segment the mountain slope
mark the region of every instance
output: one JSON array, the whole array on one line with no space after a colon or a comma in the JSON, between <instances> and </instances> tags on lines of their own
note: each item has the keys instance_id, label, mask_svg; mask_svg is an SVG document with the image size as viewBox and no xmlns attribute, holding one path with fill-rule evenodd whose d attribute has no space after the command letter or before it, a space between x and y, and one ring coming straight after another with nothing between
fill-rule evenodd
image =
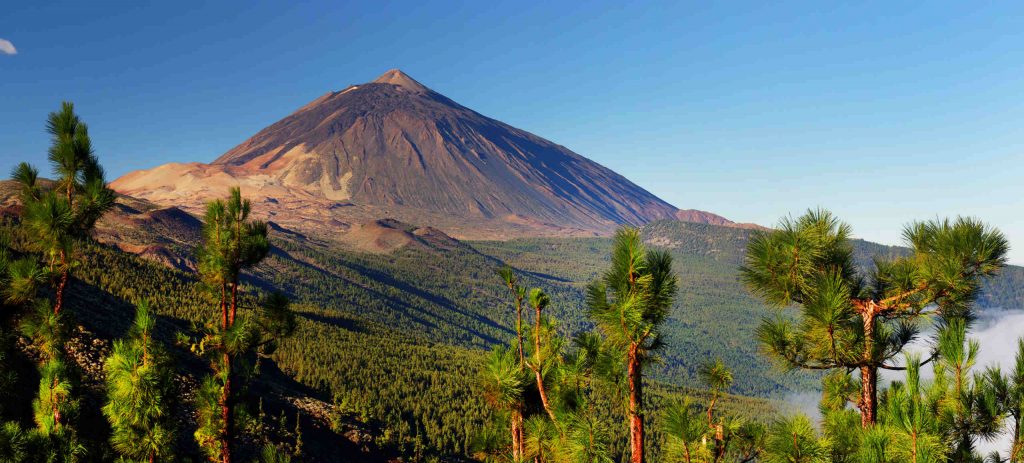
<instances>
[{"instance_id":1,"label":"mountain slope","mask_svg":"<svg viewBox=\"0 0 1024 463\"><path fill-rule=\"evenodd\" d=\"M639 224L675 216L676 208L608 169L550 141L475 112L427 88L399 70L391 70L374 81L325 94L264 129L209 164L170 164L125 175L111 185L119 192L164 204L177 204L196 210L203 201L223 194L229 186L241 185L247 195L265 203L262 207L274 220L305 232L321 232L329 236L358 223L387 218L437 227L458 238L502 237L506 235L589 235L607 233L620 223Z\"/></svg>"}]
</instances>

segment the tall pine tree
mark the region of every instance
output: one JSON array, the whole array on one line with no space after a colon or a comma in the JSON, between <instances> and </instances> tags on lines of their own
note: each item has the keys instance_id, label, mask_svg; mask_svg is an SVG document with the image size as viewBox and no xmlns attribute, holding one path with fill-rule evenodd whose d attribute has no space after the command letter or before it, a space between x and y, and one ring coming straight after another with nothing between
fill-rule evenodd
<instances>
[{"instance_id":1,"label":"tall pine tree","mask_svg":"<svg viewBox=\"0 0 1024 463\"><path fill-rule=\"evenodd\" d=\"M654 352L662 347L660 328L667 316L677 289L677 280L672 268L672 257L664 251L647 250L642 242L639 230L634 228L622 228L615 234L610 268L599 281L592 283L588 288L587 300L593 318L608 342L623 352L627 371L629 432L632 463L641 463L645 461L644 446L643 369L652 360Z\"/></svg>"},{"instance_id":2,"label":"tall pine tree","mask_svg":"<svg viewBox=\"0 0 1024 463\"><path fill-rule=\"evenodd\" d=\"M193 348L210 357L214 375L205 380L200 390L200 426L194 436L212 460L228 463L232 460L232 449L236 436L234 418L241 382L240 370L253 365L249 357L270 354L281 339L291 335L295 327L295 320L285 296L275 293L266 298L258 311L240 316L240 279L242 271L253 267L265 258L270 248L266 223L251 219L251 203L242 197L239 188L232 188L227 200L218 200L208 203L203 230L204 241L198 252L198 267L204 282L212 291L217 308L216 319L207 325L205 337ZM240 360L247 360L242 364L236 364Z\"/></svg>"},{"instance_id":3,"label":"tall pine tree","mask_svg":"<svg viewBox=\"0 0 1024 463\"><path fill-rule=\"evenodd\" d=\"M983 278L995 274L1005 263L1008 244L1001 233L973 219L942 220L914 223L905 229L904 236L913 254L892 259L875 259L874 268L864 273L855 266L850 240L851 228L826 211L814 210L794 220L786 219L774 230L755 233L749 242L742 276L752 291L777 308L798 307L800 315L796 321L785 317L767 318L758 331L759 339L769 352L789 367L817 370L858 370L860 374L860 396L857 400L864 428L877 421L878 387L878 369L900 367L891 362L918 333L916 320L933 316L950 319L967 317Z\"/></svg>"}]
</instances>

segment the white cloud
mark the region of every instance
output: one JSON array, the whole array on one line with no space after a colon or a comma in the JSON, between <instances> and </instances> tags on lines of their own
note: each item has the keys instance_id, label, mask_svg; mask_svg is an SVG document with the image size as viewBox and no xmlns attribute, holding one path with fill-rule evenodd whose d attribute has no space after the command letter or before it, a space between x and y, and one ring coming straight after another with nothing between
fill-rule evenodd
<instances>
[{"instance_id":1,"label":"white cloud","mask_svg":"<svg viewBox=\"0 0 1024 463\"><path fill-rule=\"evenodd\" d=\"M968 333L969 337L979 342L980 347L973 371L978 372L989 366L1001 367L1006 375L1012 368L1017 350L1017 341L1024 333L1024 310L1006 310L991 309L979 312L979 318ZM1006 454L1012 442L1012 434L1005 431L993 441L980 440L976 442L976 450L985 454L994 451ZM915 352L924 357L930 354L933 332L925 333L917 342L908 347L908 351ZM882 371L882 378L885 383L904 379L905 372L899 371ZM934 378L934 373L931 368L924 367L921 371L922 380L928 381Z\"/></svg>"},{"instance_id":2,"label":"white cloud","mask_svg":"<svg viewBox=\"0 0 1024 463\"><path fill-rule=\"evenodd\" d=\"M1006 375L1012 369L1017 351L1017 341L1024 333L1024 311L1003 311L983 313L972 336L980 342L980 350L978 355L976 371L988 366L996 366L1001 367ZM1000 437L993 441L986 441L982 440L976 443L978 450L987 453L993 451L998 451L1005 456L1012 443L1012 432L1004 432Z\"/></svg>"},{"instance_id":3,"label":"white cloud","mask_svg":"<svg viewBox=\"0 0 1024 463\"><path fill-rule=\"evenodd\" d=\"M17 50L13 44L13 43L9 41L4 39L0 39L0 54L13 55L17 54Z\"/></svg>"}]
</instances>

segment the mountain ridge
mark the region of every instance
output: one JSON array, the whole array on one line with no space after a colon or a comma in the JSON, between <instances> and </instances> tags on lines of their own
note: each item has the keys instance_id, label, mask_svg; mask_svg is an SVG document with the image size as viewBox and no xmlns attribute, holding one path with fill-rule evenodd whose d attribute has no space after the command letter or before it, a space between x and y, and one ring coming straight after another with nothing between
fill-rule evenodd
<instances>
[{"instance_id":1,"label":"mountain ridge","mask_svg":"<svg viewBox=\"0 0 1024 463\"><path fill-rule=\"evenodd\" d=\"M459 239L504 239L520 236L605 236L621 224L640 225L654 220L673 218L679 210L615 172L549 140L482 115L426 87L396 68L372 81L322 95L260 131L209 163L171 163L127 174L110 184L118 192L165 205L176 205L197 214L205 201L224 195L230 186L240 186L246 195L266 205L267 218L298 232L330 237L361 224L385 218L436 228ZM713 220L730 226L733 222L708 214L691 214L689 220Z\"/></svg>"}]
</instances>

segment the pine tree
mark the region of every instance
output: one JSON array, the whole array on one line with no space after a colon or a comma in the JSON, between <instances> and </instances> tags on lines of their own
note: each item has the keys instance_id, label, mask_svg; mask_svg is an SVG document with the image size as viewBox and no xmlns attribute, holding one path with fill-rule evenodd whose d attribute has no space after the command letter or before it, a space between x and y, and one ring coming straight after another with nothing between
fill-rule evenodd
<instances>
[{"instance_id":1,"label":"pine tree","mask_svg":"<svg viewBox=\"0 0 1024 463\"><path fill-rule=\"evenodd\" d=\"M25 202L25 212L24 221L38 247L44 254L51 272L56 275L54 312L59 313L63 307L66 288L73 263L72 255L74 239L86 239L96 223L114 204L115 196L105 183L104 172L93 150L87 126L75 113L73 103L63 102L61 110L50 114L47 123L47 130L51 137L48 158L56 176L56 184L53 190L44 191L38 183L38 170L24 162L13 169L12 177L22 185L22 198Z\"/></svg>"},{"instance_id":2,"label":"pine tree","mask_svg":"<svg viewBox=\"0 0 1024 463\"><path fill-rule=\"evenodd\" d=\"M643 367L652 359L652 354L662 346L659 328L666 318L676 292L676 277L671 267L673 261L667 252L647 250L642 243L639 230L632 228L624 228L615 233L611 266L601 280L592 283L588 288L587 301L596 324L609 342L624 352L629 395L628 400L628 412L630 435L631 463L644 463Z\"/></svg>"},{"instance_id":3,"label":"pine tree","mask_svg":"<svg viewBox=\"0 0 1024 463\"><path fill-rule=\"evenodd\" d=\"M980 344L968 338L965 319L954 319L942 327L936 337L935 356L930 357L935 379L929 382L922 381L921 370L923 363L918 353L905 354L904 367L905 379L895 381L880 391L878 420L872 427L862 430L854 429L859 418L855 412L846 409L849 397L858 395L859 384L845 372L835 371L824 378L821 408L824 418L823 428L830 447L831 461L873 463L906 462L922 463L937 462L973 462L983 460L974 447L979 440L993 441L1003 428L1004 415L1010 412L1003 405L1009 385L998 368L988 368L983 375L971 373Z\"/></svg>"},{"instance_id":4,"label":"pine tree","mask_svg":"<svg viewBox=\"0 0 1024 463\"><path fill-rule=\"evenodd\" d=\"M214 365L221 383L219 405L221 411L219 435L219 448L210 453L225 463L231 462L231 445L233 437L232 359L243 352L249 334L244 325L236 325L238 285L240 273L244 266L253 266L266 255L266 225L260 222L248 222L250 207L248 200L242 200L239 188L232 188L227 201L216 200L208 204L203 231L204 243L199 254L199 267L204 280L219 292L220 325L217 339L221 356L219 362ZM253 243L254 246L243 248L241 243Z\"/></svg>"},{"instance_id":5,"label":"pine tree","mask_svg":"<svg viewBox=\"0 0 1024 463\"><path fill-rule=\"evenodd\" d=\"M549 396L548 389L545 385L545 374L550 368L554 368L553 360L557 358L557 354L560 346L556 347L551 346L556 337L551 335L553 331L541 313L550 303L550 299L541 288L533 288L529 294L529 305L534 309L535 325L533 329L534 342L532 358L526 363L534 373L538 392L542 406L554 426L558 427L557 419L552 404L552 400ZM549 342L542 345L542 338Z\"/></svg>"},{"instance_id":6,"label":"pine tree","mask_svg":"<svg viewBox=\"0 0 1024 463\"><path fill-rule=\"evenodd\" d=\"M163 460L173 454L174 429L172 412L174 395L172 362L169 355L153 337L155 321L150 312L148 302L143 301L138 304L135 319L128 338L114 342L112 354L106 359L104 369L106 374L107 402L102 410L112 427L111 443L118 452L130 459L154 461Z\"/></svg>"},{"instance_id":7,"label":"pine tree","mask_svg":"<svg viewBox=\"0 0 1024 463\"><path fill-rule=\"evenodd\" d=\"M1004 375L1000 369L995 367L988 367L985 372L985 381L996 397L1003 411L1010 419L1009 431L1011 440L1011 447L1008 454L1008 461L1012 463L1019 463L1024 462L1024 421L1024 338L1019 338L1017 344L1017 350L1014 364L1008 375Z\"/></svg>"},{"instance_id":8,"label":"pine tree","mask_svg":"<svg viewBox=\"0 0 1024 463\"><path fill-rule=\"evenodd\" d=\"M217 306L217 320L207 325L205 336L193 349L210 356L215 375L205 382L200 393L204 407L214 407L218 410L205 409L200 412L201 425L196 434L196 438L212 460L230 463L235 432L234 407L241 384L238 367L247 365L235 365L236 360L256 355L256 362L263 355L271 353L281 339L291 335L295 327L294 315L290 310L287 298L277 293L270 295L262 304L258 312L249 316L239 317L239 291L241 272L253 267L265 258L270 249L266 222L251 220L251 202L242 198L239 188L232 188L227 200L216 200L208 203L203 230L204 241L198 252L198 267L203 280L213 291Z\"/></svg>"},{"instance_id":9,"label":"pine tree","mask_svg":"<svg viewBox=\"0 0 1024 463\"><path fill-rule=\"evenodd\" d=\"M715 408L722 393L728 390L733 381L733 374L719 358L714 361L703 365L698 370L698 376L707 387L710 394L710 400L706 411L707 427L715 444L714 455L714 461L721 461L727 451L730 438L729 423L723 421L716 423L714 418Z\"/></svg>"},{"instance_id":10,"label":"pine tree","mask_svg":"<svg viewBox=\"0 0 1024 463\"><path fill-rule=\"evenodd\" d=\"M698 413L693 413L694 405L691 399L688 397L680 403L671 406L664 412L662 430L666 437L665 457L674 461L679 461L687 463L709 462L712 458L712 450L705 444L708 430L707 424Z\"/></svg>"},{"instance_id":11,"label":"pine tree","mask_svg":"<svg viewBox=\"0 0 1024 463\"><path fill-rule=\"evenodd\" d=\"M525 288L518 285L518 279L510 266L506 266L499 269L498 273L505 285L509 290L513 298L516 314L516 326L518 357L520 363L524 363L523 320L522 312L523 308L523 302L526 296Z\"/></svg>"},{"instance_id":12,"label":"pine tree","mask_svg":"<svg viewBox=\"0 0 1024 463\"><path fill-rule=\"evenodd\" d=\"M499 344L489 354L478 379L487 402L497 409L511 415L510 422L511 439L504 441L498 437L499 433L484 433L475 446L479 457L508 453L514 463L522 461L525 449L524 439L523 420L516 412L520 409L528 379L517 359L517 353ZM507 450L503 448L503 442L508 444Z\"/></svg>"},{"instance_id":13,"label":"pine tree","mask_svg":"<svg viewBox=\"0 0 1024 463\"><path fill-rule=\"evenodd\" d=\"M768 463L824 463L829 462L829 452L827 440L822 438L816 433L810 420L804 414L779 419L771 426L765 444L764 461Z\"/></svg>"},{"instance_id":14,"label":"pine tree","mask_svg":"<svg viewBox=\"0 0 1024 463\"><path fill-rule=\"evenodd\" d=\"M49 114L47 126L52 141L47 155L57 179L53 189L44 188L38 181L38 170L27 163L21 163L12 170L12 178L21 184L21 198L24 204L21 221L31 247L42 254L45 270L24 259L8 265L9 287L3 292L7 303L27 303L35 297L36 287L52 277L54 299L51 309L46 309L42 303L36 303L36 309L24 322L27 333L37 344L43 356L39 394L34 403L37 424L44 434L64 434L63 423L78 408L72 394L68 368L63 359L63 333L65 296L71 270L76 264L74 253L75 243L88 239L95 224L114 204L115 196L105 182L103 170L94 153L86 124L75 114L73 104L64 102L60 111ZM68 437L68 449L77 448L73 438Z\"/></svg>"},{"instance_id":15,"label":"pine tree","mask_svg":"<svg viewBox=\"0 0 1024 463\"><path fill-rule=\"evenodd\" d=\"M941 382L930 391L926 390L920 379L920 359L914 355L907 355L906 382L895 381L885 393L884 408L879 423L890 435L886 456L893 461L905 461L915 463L929 463L943 461L949 449L943 443L941 431L941 419L935 412L935 408L941 406L936 393L944 389Z\"/></svg>"},{"instance_id":16,"label":"pine tree","mask_svg":"<svg viewBox=\"0 0 1024 463\"><path fill-rule=\"evenodd\" d=\"M518 279L511 267L506 266L499 269L498 274L511 294L516 312L517 369L520 374L524 374L526 364L524 346L523 319L523 303L526 296L526 289L518 284ZM510 425L512 456L513 461L520 462L524 451L524 397L520 392L517 402L508 406Z\"/></svg>"},{"instance_id":17,"label":"pine tree","mask_svg":"<svg viewBox=\"0 0 1024 463\"><path fill-rule=\"evenodd\" d=\"M0 425L0 463L20 463L29 460L31 447L31 436L21 428L17 422L7 422Z\"/></svg>"},{"instance_id":18,"label":"pine tree","mask_svg":"<svg viewBox=\"0 0 1024 463\"><path fill-rule=\"evenodd\" d=\"M715 361L701 366L698 371L698 375L701 380L708 388L711 394L710 402L706 413L708 426L714 427L713 415L715 406L720 397L722 392L726 391L732 385L733 379L733 374L720 358Z\"/></svg>"},{"instance_id":19,"label":"pine tree","mask_svg":"<svg viewBox=\"0 0 1024 463\"><path fill-rule=\"evenodd\" d=\"M1007 241L1001 233L973 219L941 220L913 223L904 230L904 237L913 250L913 255L888 260L877 258L872 272L866 276L856 268L850 243L850 227L823 210L814 210L795 220L784 219L775 230L756 233L749 242L742 275L751 290L776 307L799 306L801 316L796 322L781 316L766 320L758 330L758 337L767 350L789 367L817 370L854 369L860 371L861 387L857 403L864 428L876 422L878 369L899 367L890 363L917 334L916 320L929 317L962 318L969 315L971 302L976 298L982 278L995 274L1006 263Z\"/></svg>"}]
</instances>

